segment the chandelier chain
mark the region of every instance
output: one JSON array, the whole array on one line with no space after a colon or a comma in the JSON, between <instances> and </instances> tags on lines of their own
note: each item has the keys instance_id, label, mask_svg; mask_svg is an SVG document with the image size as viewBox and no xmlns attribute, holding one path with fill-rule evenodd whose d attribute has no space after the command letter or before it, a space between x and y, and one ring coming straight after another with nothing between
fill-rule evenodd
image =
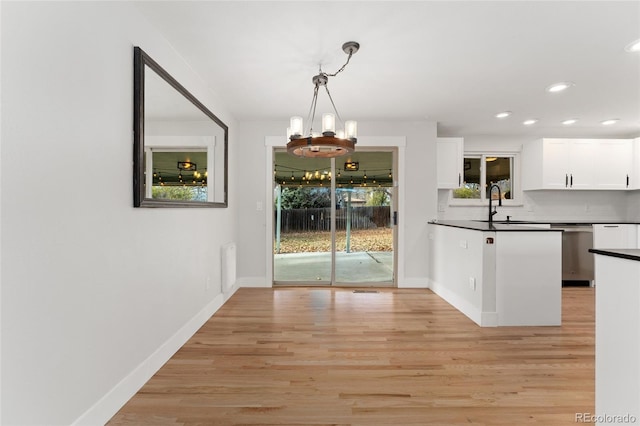
<instances>
[{"instance_id":1,"label":"chandelier chain","mask_svg":"<svg viewBox=\"0 0 640 426\"><path fill-rule=\"evenodd\" d=\"M347 65L348 65L353 53L354 52L350 52L348 55L348 57L345 63L339 70L332 74L324 73L326 76L333 77L335 76L344 70Z\"/></svg>"}]
</instances>

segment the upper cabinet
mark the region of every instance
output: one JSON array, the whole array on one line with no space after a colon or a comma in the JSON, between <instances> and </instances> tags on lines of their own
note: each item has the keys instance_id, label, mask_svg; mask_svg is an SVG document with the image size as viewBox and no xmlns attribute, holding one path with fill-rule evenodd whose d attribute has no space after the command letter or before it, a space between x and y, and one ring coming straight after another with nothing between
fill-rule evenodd
<instances>
[{"instance_id":1,"label":"upper cabinet","mask_svg":"<svg viewBox=\"0 0 640 426\"><path fill-rule=\"evenodd\" d=\"M633 147L632 140L626 139L606 139L597 141L598 145L596 170L596 189L631 189L631 182L633 170Z\"/></svg>"},{"instance_id":2,"label":"upper cabinet","mask_svg":"<svg viewBox=\"0 0 640 426\"><path fill-rule=\"evenodd\" d=\"M462 168L464 159L463 146L463 138L446 137L448 138L437 138L437 184L439 189L454 189L460 187L462 182L463 172Z\"/></svg>"},{"instance_id":3,"label":"upper cabinet","mask_svg":"<svg viewBox=\"0 0 640 426\"><path fill-rule=\"evenodd\" d=\"M588 190L601 189L612 189L621 190L630 189L632 170L632 141L628 139L566 139L546 138L527 143L523 146L522 165L523 190L558 189Z\"/></svg>"},{"instance_id":4,"label":"upper cabinet","mask_svg":"<svg viewBox=\"0 0 640 426\"><path fill-rule=\"evenodd\" d=\"M632 166L633 172L631 182L631 189L640 189L640 138L637 138L632 141L633 147L633 157L632 162L633 162Z\"/></svg>"}]
</instances>

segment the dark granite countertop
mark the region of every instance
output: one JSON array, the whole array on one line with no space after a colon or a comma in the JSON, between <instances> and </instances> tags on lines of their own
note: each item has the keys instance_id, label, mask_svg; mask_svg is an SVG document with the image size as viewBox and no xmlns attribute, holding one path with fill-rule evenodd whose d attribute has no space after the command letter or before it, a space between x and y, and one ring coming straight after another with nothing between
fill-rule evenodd
<instances>
[{"instance_id":1,"label":"dark granite countertop","mask_svg":"<svg viewBox=\"0 0 640 426\"><path fill-rule=\"evenodd\" d=\"M530 224L550 224L554 226L590 226L595 224L602 225L627 224L636 225L640 225L640 222L636 221L605 221L601 220L587 221L556 220L512 220L507 223L513 224L519 224L523 225ZM504 220L501 219L493 222L504 223L508 222ZM486 220L482 221L486 223Z\"/></svg>"},{"instance_id":2,"label":"dark granite countertop","mask_svg":"<svg viewBox=\"0 0 640 426\"><path fill-rule=\"evenodd\" d=\"M640 249L590 249L589 252L596 254L620 258L637 261L640 261Z\"/></svg>"},{"instance_id":3,"label":"dark granite countertop","mask_svg":"<svg viewBox=\"0 0 640 426\"><path fill-rule=\"evenodd\" d=\"M560 232L562 229L557 229L541 228L528 226L524 223L520 222L513 222L509 223L501 222L494 222L492 225L487 222L467 220L440 220L428 222L433 224L452 227L481 231L496 231L527 232L531 231L540 232ZM542 223L549 223L547 222L539 222ZM534 222L528 222L532 224Z\"/></svg>"}]
</instances>

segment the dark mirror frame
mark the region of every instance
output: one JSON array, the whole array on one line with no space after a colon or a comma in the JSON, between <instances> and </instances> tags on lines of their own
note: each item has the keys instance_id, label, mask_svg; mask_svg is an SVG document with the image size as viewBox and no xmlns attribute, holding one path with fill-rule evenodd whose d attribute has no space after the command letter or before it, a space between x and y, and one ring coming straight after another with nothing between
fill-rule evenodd
<instances>
[{"instance_id":1,"label":"dark mirror frame","mask_svg":"<svg viewBox=\"0 0 640 426\"><path fill-rule=\"evenodd\" d=\"M228 127L175 79L139 47L135 46L134 51L134 115L133 120L134 130L133 187L134 207L201 207L224 208L228 207ZM190 201L145 198L145 134L144 130L145 116L145 65L155 72L180 94L193 104L214 122L224 130L224 202L216 202Z\"/></svg>"}]
</instances>

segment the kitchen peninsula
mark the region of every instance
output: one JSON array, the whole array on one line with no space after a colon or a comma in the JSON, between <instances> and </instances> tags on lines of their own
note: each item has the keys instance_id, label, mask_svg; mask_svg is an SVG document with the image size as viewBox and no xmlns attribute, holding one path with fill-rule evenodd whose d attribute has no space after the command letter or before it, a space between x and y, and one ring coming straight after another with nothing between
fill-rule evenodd
<instances>
[{"instance_id":1,"label":"kitchen peninsula","mask_svg":"<svg viewBox=\"0 0 640 426\"><path fill-rule=\"evenodd\" d=\"M594 249L590 252L595 254L596 288L596 385L595 406L597 415L608 415L612 419L605 419L599 424L612 424L617 423L640 424L640 249ZM622 421L613 416L627 417L628 421Z\"/></svg>"},{"instance_id":2,"label":"kitchen peninsula","mask_svg":"<svg viewBox=\"0 0 640 426\"><path fill-rule=\"evenodd\" d=\"M438 221L428 223L429 255L429 288L482 327L505 326L556 326L561 324L562 258L562 230L527 224L522 224L473 221Z\"/></svg>"}]
</instances>

